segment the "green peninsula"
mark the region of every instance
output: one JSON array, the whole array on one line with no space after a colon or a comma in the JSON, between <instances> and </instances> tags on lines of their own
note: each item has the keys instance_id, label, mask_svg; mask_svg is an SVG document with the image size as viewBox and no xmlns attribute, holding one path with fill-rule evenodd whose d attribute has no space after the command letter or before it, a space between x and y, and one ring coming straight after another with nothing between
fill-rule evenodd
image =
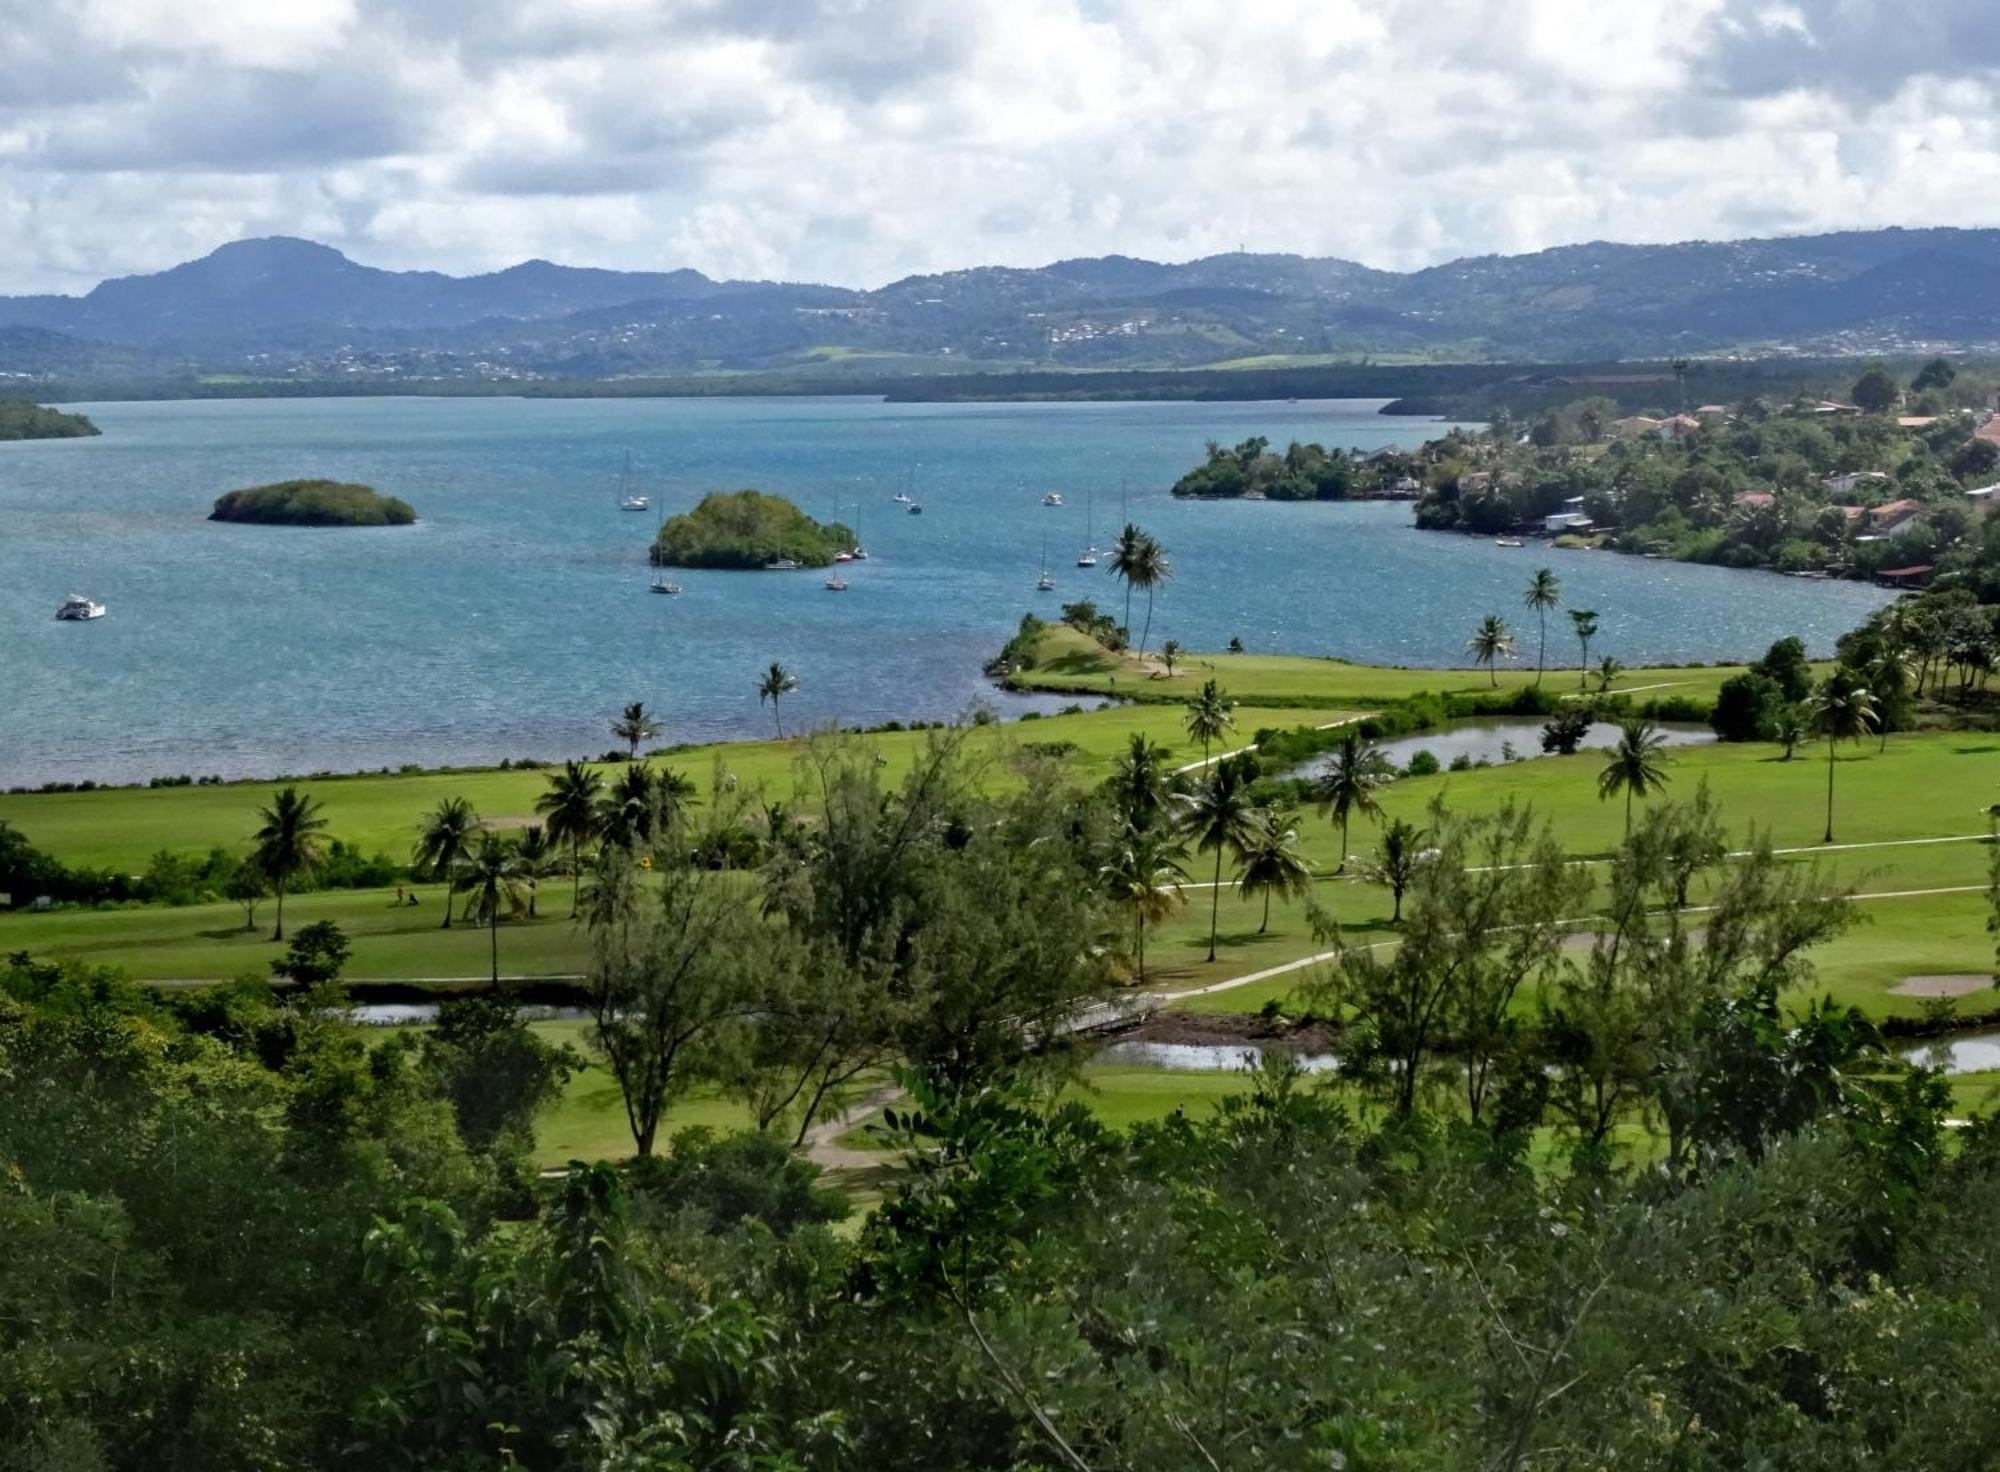
<instances>
[{"instance_id":1,"label":"green peninsula","mask_svg":"<svg viewBox=\"0 0 2000 1472\"><path fill-rule=\"evenodd\" d=\"M25 400L0 399L0 441L94 436L102 433L88 417L54 409Z\"/></svg>"},{"instance_id":2,"label":"green peninsula","mask_svg":"<svg viewBox=\"0 0 2000 1472\"><path fill-rule=\"evenodd\" d=\"M320 479L297 479L227 492L216 500L209 519L217 521L289 526L384 526L409 525L417 519L413 508L400 498L385 496L368 486Z\"/></svg>"},{"instance_id":3,"label":"green peninsula","mask_svg":"<svg viewBox=\"0 0 2000 1472\"><path fill-rule=\"evenodd\" d=\"M652 550L652 561L657 565L729 569L757 569L784 558L812 568L832 564L837 554L854 550L855 534L843 523L817 523L784 497L748 490L709 494L691 511L669 518L661 527Z\"/></svg>"}]
</instances>

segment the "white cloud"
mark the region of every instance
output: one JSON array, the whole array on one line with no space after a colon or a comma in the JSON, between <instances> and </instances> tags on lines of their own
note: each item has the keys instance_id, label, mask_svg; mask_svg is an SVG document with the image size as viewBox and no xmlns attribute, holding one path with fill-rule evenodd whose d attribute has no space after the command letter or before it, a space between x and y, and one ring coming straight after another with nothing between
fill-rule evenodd
<instances>
[{"instance_id":1,"label":"white cloud","mask_svg":"<svg viewBox=\"0 0 2000 1472\"><path fill-rule=\"evenodd\" d=\"M379 0L0 0L0 290L82 289L104 275L159 268L246 233L310 234L374 264L471 271L538 256L599 264L872 284L912 271L1112 252L1180 258L1244 244L1400 266L1598 238L1654 240L1872 225L2000 222L1992 84L2000 55L1979 1L1747 0L1098 0Z\"/></svg>"}]
</instances>

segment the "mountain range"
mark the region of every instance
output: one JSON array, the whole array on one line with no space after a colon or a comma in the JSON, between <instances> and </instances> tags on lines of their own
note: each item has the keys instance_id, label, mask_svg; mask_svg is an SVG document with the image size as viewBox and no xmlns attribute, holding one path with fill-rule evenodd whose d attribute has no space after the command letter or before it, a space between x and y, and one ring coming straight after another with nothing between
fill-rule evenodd
<instances>
[{"instance_id":1,"label":"mountain range","mask_svg":"<svg viewBox=\"0 0 2000 1472\"><path fill-rule=\"evenodd\" d=\"M283 237L237 241L166 271L107 280L86 294L0 297L0 374L33 380L221 375L302 380L591 379L729 372L872 376L976 370L1181 368L1367 359L1440 362L1559 361L1716 353L1845 353L1990 349L2000 342L2000 230L1892 229L1789 238L1654 245L1585 244L1522 255L1467 258L1412 272L1389 272L1338 259L1236 252L1173 265L1120 256L1068 260L1037 268L982 267L906 278L871 291L816 284L714 280L696 271L626 272L531 261L479 276L374 269L315 242Z\"/></svg>"}]
</instances>

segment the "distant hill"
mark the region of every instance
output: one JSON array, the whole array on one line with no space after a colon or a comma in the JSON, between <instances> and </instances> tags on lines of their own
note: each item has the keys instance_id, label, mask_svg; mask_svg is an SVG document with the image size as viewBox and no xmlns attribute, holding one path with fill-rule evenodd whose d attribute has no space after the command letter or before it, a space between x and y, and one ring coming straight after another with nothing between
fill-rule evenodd
<instances>
[{"instance_id":1,"label":"distant hill","mask_svg":"<svg viewBox=\"0 0 2000 1472\"><path fill-rule=\"evenodd\" d=\"M1386 272L1339 259L1241 253L1170 264L1117 256L1059 261L1040 268L983 267L910 277L869 292L817 284L716 281L696 271L621 272L533 261L475 277L374 269L320 244L283 237L235 242L168 271L108 280L85 295L0 298L0 372L49 379L201 373L328 380L567 380L730 371L885 377L956 370L1165 369L1381 358L1428 362L1569 361L1745 350L1843 354L2000 346L2000 230L1923 229L1853 232L1798 238L1648 245L1587 244L1524 255L1473 257L1414 272Z\"/></svg>"}]
</instances>

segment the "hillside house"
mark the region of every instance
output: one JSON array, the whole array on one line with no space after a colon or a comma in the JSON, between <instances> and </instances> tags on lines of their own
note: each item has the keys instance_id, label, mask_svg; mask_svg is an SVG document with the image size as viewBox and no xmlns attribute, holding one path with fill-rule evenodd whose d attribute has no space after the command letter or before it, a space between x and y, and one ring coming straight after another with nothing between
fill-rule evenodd
<instances>
[{"instance_id":1,"label":"hillside house","mask_svg":"<svg viewBox=\"0 0 2000 1472\"><path fill-rule=\"evenodd\" d=\"M1653 417L1642 415L1632 415L1611 421L1606 430L1612 438L1630 437L1657 432L1662 421Z\"/></svg>"},{"instance_id":2,"label":"hillside house","mask_svg":"<svg viewBox=\"0 0 2000 1472\"><path fill-rule=\"evenodd\" d=\"M1692 416L1684 414L1677 414L1659 422L1654 432L1664 439L1677 439L1698 431L1703 427L1700 420Z\"/></svg>"},{"instance_id":3,"label":"hillside house","mask_svg":"<svg viewBox=\"0 0 2000 1472\"><path fill-rule=\"evenodd\" d=\"M1871 532L1878 536L1892 536L1908 529L1914 524L1922 508L1920 503L1912 499L1904 498L1872 508L1868 514L1868 523Z\"/></svg>"}]
</instances>

